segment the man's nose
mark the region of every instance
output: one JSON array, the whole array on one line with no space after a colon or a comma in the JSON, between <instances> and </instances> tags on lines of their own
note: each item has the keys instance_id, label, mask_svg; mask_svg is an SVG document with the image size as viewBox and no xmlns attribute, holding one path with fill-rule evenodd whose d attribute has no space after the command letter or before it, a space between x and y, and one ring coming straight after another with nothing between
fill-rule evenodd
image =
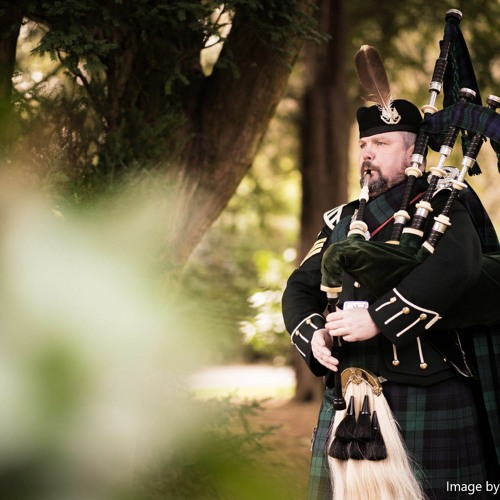
<instances>
[{"instance_id":1,"label":"man's nose","mask_svg":"<svg viewBox=\"0 0 500 500\"><path fill-rule=\"evenodd\" d=\"M364 161L369 160L373 160L374 156L373 149L369 146L367 145L362 151L362 157Z\"/></svg>"}]
</instances>

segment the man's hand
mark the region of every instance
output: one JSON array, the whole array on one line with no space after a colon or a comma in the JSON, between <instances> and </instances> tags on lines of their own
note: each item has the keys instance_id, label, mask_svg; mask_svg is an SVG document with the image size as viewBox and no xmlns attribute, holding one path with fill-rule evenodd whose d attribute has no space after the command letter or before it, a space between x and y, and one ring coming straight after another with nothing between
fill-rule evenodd
<instances>
[{"instance_id":1,"label":"man's hand","mask_svg":"<svg viewBox=\"0 0 500 500\"><path fill-rule=\"evenodd\" d=\"M356 342L368 340L374 337L380 332L368 312L366 308L352 308L345 310L338 310L329 314L326 318L327 322L325 326L331 336L341 337L346 342Z\"/></svg>"},{"instance_id":2,"label":"man's hand","mask_svg":"<svg viewBox=\"0 0 500 500\"><path fill-rule=\"evenodd\" d=\"M311 342L311 347L314 357L324 366L333 371L337 371L338 360L332 356L331 351L333 344L332 337L326 329L319 329L314 332Z\"/></svg>"},{"instance_id":3,"label":"man's hand","mask_svg":"<svg viewBox=\"0 0 500 500\"><path fill-rule=\"evenodd\" d=\"M333 342L333 337L341 337L344 342L355 342L367 340L373 338L380 332L365 308L354 308L346 310L339 310L329 314L326 318L327 322L324 329L315 330L311 342L311 347L314 357L324 366L333 371L337 371L339 362L331 353Z\"/></svg>"}]
</instances>

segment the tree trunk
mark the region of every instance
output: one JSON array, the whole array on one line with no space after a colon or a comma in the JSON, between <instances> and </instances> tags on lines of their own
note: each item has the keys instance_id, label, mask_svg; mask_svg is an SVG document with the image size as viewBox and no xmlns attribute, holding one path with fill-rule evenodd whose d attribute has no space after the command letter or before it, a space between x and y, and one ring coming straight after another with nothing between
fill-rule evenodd
<instances>
[{"instance_id":1,"label":"tree trunk","mask_svg":"<svg viewBox=\"0 0 500 500\"><path fill-rule=\"evenodd\" d=\"M216 67L213 73L200 87L199 106L192 110L191 117L183 134L192 137L184 151L181 167L175 180L176 202L169 217L169 233L170 264L174 269L183 265L206 231L221 213L250 167L271 118L283 94L293 66L304 41L298 36L281 42L281 46L264 44L254 29L236 14L230 34L221 55L223 59L225 50L231 52L239 72L237 79L230 69ZM309 12L312 4L307 0L301 0L302 10Z\"/></svg>"},{"instance_id":2,"label":"tree trunk","mask_svg":"<svg viewBox=\"0 0 500 500\"><path fill-rule=\"evenodd\" d=\"M331 38L328 44L316 45L310 43L306 45L305 56L306 79L301 126L301 146L302 198L301 227L298 254L299 262L307 254L323 224L323 213L346 201L347 193L347 181L349 133L352 120L349 110L346 82L345 60L346 46L346 27L344 11L344 0L319 0L318 21L320 31L328 33ZM306 400L318 397L321 380L313 376L310 372L296 366L297 385L295 399Z\"/></svg>"},{"instance_id":3,"label":"tree trunk","mask_svg":"<svg viewBox=\"0 0 500 500\"><path fill-rule=\"evenodd\" d=\"M4 149L16 135L17 127L13 126L12 91L12 76L14 72L16 57L16 47L22 20L22 16L21 1L0 1L0 150Z\"/></svg>"}]
</instances>

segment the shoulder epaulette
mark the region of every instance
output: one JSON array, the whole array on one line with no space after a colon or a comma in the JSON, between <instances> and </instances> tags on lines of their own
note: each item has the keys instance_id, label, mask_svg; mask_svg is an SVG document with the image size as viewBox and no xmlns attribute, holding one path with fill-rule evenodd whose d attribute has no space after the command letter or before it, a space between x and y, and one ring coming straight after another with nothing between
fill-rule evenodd
<instances>
[{"instance_id":1,"label":"shoulder epaulette","mask_svg":"<svg viewBox=\"0 0 500 500\"><path fill-rule=\"evenodd\" d=\"M323 216L325 224L331 229L333 229L336 224L338 223L341 218L341 216L343 209L346 205L347 204L343 204L341 205L336 207L324 213L324 216Z\"/></svg>"}]
</instances>

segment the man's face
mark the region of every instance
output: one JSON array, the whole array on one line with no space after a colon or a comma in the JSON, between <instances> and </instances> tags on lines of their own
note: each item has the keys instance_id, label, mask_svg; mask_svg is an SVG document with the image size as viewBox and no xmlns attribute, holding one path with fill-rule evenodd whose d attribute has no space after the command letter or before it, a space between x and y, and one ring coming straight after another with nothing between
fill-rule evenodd
<instances>
[{"instance_id":1,"label":"man's face","mask_svg":"<svg viewBox=\"0 0 500 500\"><path fill-rule=\"evenodd\" d=\"M402 133L398 132L388 132L360 139L359 141L360 151L359 159L361 182L363 182L364 173L369 169L371 172L369 183L369 193L372 198L378 196L405 179L405 168L410 165L413 149L413 145L406 147L404 143Z\"/></svg>"}]
</instances>

